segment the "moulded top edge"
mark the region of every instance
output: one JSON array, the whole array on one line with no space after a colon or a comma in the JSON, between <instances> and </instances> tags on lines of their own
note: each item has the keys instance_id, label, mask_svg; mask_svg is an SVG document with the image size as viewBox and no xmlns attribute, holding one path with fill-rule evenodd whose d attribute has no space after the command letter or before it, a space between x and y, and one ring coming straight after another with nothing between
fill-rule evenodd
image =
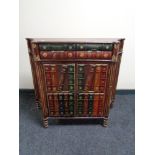
<instances>
[{"instance_id":1,"label":"moulded top edge","mask_svg":"<svg viewBox=\"0 0 155 155\"><path fill-rule=\"evenodd\" d=\"M26 38L26 40L29 40L34 43L113 43L118 42L122 40L125 40L125 38Z\"/></svg>"}]
</instances>

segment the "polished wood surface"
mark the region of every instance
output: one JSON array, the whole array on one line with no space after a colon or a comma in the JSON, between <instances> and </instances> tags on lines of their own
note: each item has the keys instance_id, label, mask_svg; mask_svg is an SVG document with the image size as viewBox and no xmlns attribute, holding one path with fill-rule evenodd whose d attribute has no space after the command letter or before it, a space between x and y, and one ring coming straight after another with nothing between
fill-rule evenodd
<instances>
[{"instance_id":1,"label":"polished wood surface","mask_svg":"<svg viewBox=\"0 0 155 155\"><path fill-rule=\"evenodd\" d=\"M85 119L99 118L103 118L103 126L107 126L110 109L113 105L118 78L122 54L123 49L124 39L120 38L94 38L90 39L82 38L55 38L57 39L51 38L42 39L40 38L27 38L27 42L30 61L32 71L33 81L35 90L36 106L41 108L44 127L48 127L48 118L67 119L71 118L73 119L80 118Z\"/></svg>"}]
</instances>

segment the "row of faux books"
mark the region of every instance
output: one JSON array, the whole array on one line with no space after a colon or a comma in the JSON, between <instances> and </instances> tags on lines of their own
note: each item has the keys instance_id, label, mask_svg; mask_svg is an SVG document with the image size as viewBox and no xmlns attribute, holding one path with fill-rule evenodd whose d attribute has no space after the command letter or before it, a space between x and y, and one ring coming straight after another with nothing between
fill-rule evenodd
<instances>
[{"instance_id":1,"label":"row of faux books","mask_svg":"<svg viewBox=\"0 0 155 155\"><path fill-rule=\"evenodd\" d=\"M65 51L58 51L60 52L54 51L41 51L40 53L40 57L43 59L87 59L85 58L90 59L111 59L112 57L112 51L69 51L71 52Z\"/></svg>"},{"instance_id":2,"label":"row of faux books","mask_svg":"<svg viewBox=\"0 0 155 155\"><path fill-rule=\"evenodd\" d=\"M102 116L104 111L104 105L105 97L104 93L81 93L76 95L73 93L56 93L52 94L49 94L48 97L48 104L50 111L50 115L55 116L70 116L74 115L83 116ZM77 103L75 103L75 98L77 99Z\"/></svg>"},{"instance_id":3,"label":"row of faux books","mask_svg":"<svg viewBox=\"0 0 155 155\"><path fill-rule=\"evenodd\" d=\"M74 92L75 90L75 79L77 76L77 91L81 92L86 91L104 92L106 85L107 70L107 66L103 65L91 65L79 64L77 69L77 73L75 75L75 65L49 65L44 67L45 72L46 82L47 91L50 92L54 92L65 91Z\"/></svg>"}]
</instances>

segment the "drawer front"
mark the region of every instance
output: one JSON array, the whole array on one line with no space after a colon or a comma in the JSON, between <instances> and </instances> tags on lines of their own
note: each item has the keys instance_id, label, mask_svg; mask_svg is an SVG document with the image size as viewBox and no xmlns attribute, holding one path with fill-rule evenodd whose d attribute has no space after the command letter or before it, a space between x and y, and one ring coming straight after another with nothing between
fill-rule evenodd
<instances>
[{"instance_id":1,"label":"drawer front","mask_svg":"<svg viewBox=\"0 0 155 155\"><path fill-rule=\"evenodd\" d=\"M67 116L71 117L75 116L82 117L99 117L104 116L107 108L105 104L105 97L104 93L80 93L77 95L76 96L77 100L77 104L76 106L75 99L75 94L73 93L54 93L50 94L47 94L48 105L49 115L52 116L56 117L63 116Z\"/></svg>"},{"instance_id":2,"label":"drawer front","mask_svg":"<svg viewBox=\"0 0 155 155\"><path fill-rule=\"evenodd\" d=\"M45 64L43 65L45 77L46 90L48 93L65 92L74 92L75 88L75 65L73 64L61 65L63 64Z\"/></svg>"},{"instance_id":3,"label":"drawer front","mask_svg":"<svg viewBox=\"0 0 155 155\"><path fill-rule=\"evenodd\" d=\"M39 46L39 50L42 51L112 51L113 47L113 44L111 43L79 43L75 44L77 43L71 44L73 43L40 43Z\"/></svg>"},{"instance_id":4,"label":"drawer front","mask_svg":"<svg viewBox=\"0 0 155 155\"><path fill-rule=\"evenodd\" d=\"M113 44L106 43L100 44L64 44L60 44L60 43L55 44L41 43L43 44L39 44L40 58L43 59L112 59L112 56Z\"/></svg>"},{"instance_id":5,"label":"drawer front","mask_svg":"<svg viewBox=\"0 0 155 155\"><path fill-rule=\"evenodd\" d=\"M50 116L74 116L74 106L75 104L74 101L75 103L74 98L74 93L54 93L50 94L47 94L48 105L49 113Z\"/></svg>"},{"instance_id":6,"label":"drawer front","mask_svg":"<svg viewBox=\"0 0 155 155\"><path fill-rule=\"evenodd\" d=\"M104 116L104 113L106 106L104 105L105 97L104 93L79 93L77 96L77 109L76 113L80 118L80 116L82 117L89 116L87 117L91 116L96 117Z\"/></svg>"},{"instance_id":7,"label":"drawer front","mask_svg":"<svg viewBox=\"0 0 155 155\"><path fill-rule=\"evenodd\" d=\"M112 51L40 51L40 58L43 59L62 59L60 60L65 59L108 59L108 60L112 59Z\"/></svg>"}]
</instances>

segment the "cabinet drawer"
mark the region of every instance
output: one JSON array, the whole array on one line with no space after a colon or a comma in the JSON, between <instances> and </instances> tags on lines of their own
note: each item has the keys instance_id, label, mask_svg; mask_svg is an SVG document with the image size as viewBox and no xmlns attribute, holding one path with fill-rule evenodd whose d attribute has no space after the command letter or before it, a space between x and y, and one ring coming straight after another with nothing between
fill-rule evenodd
<instances>
[{"instance_id":1,"label":"cabinet drawer","mask_svg":"<svg viewBox=\"0 0 155 155\"><path fill-rule=\"evenodd\" d=\"M112 59L112 51L40 51L40 58L43 59Z\"/></svg>"},{"instance_id":2,"label":"cabinet drawer","mask_svg":"<svg viewBox=\"0 0 155 155\"><path fill-rule=\"evenodd\" d=\"M74 43L75 44L69 43L51 43L53 44L49 43L40 43L39 46L39 50L42 51L112 51L113 47L113 43L76 43L78 44Z\"/></svg>"},{"instance_id":3,"label":"cabinet drawer","mask_svg":"<svg viewBox=\"0 0 155 155\"><path fill-rule=\"evenodd\" d=\"M40 58L43 59L111 59L112 57L113 44L103 43L105 44L88 44L84 43L78 44L51 44L45 43L43 44L39 44Z\"/></svg>"},{"instance_id":4,"label":"cabinet drawer","mask_svg":"<svg viewBox=\"0 0 155 155\"><path fill-rule=\"evenodd\" d=\"M104 114L104 108L103 110L105 97L104 93L80 93L79 95L78 93L77 100L77 109L76 113L77 115L82 117L87 116L95 116L95 117L99 116L103 116Z\"/></svg>"}]
</instances>

